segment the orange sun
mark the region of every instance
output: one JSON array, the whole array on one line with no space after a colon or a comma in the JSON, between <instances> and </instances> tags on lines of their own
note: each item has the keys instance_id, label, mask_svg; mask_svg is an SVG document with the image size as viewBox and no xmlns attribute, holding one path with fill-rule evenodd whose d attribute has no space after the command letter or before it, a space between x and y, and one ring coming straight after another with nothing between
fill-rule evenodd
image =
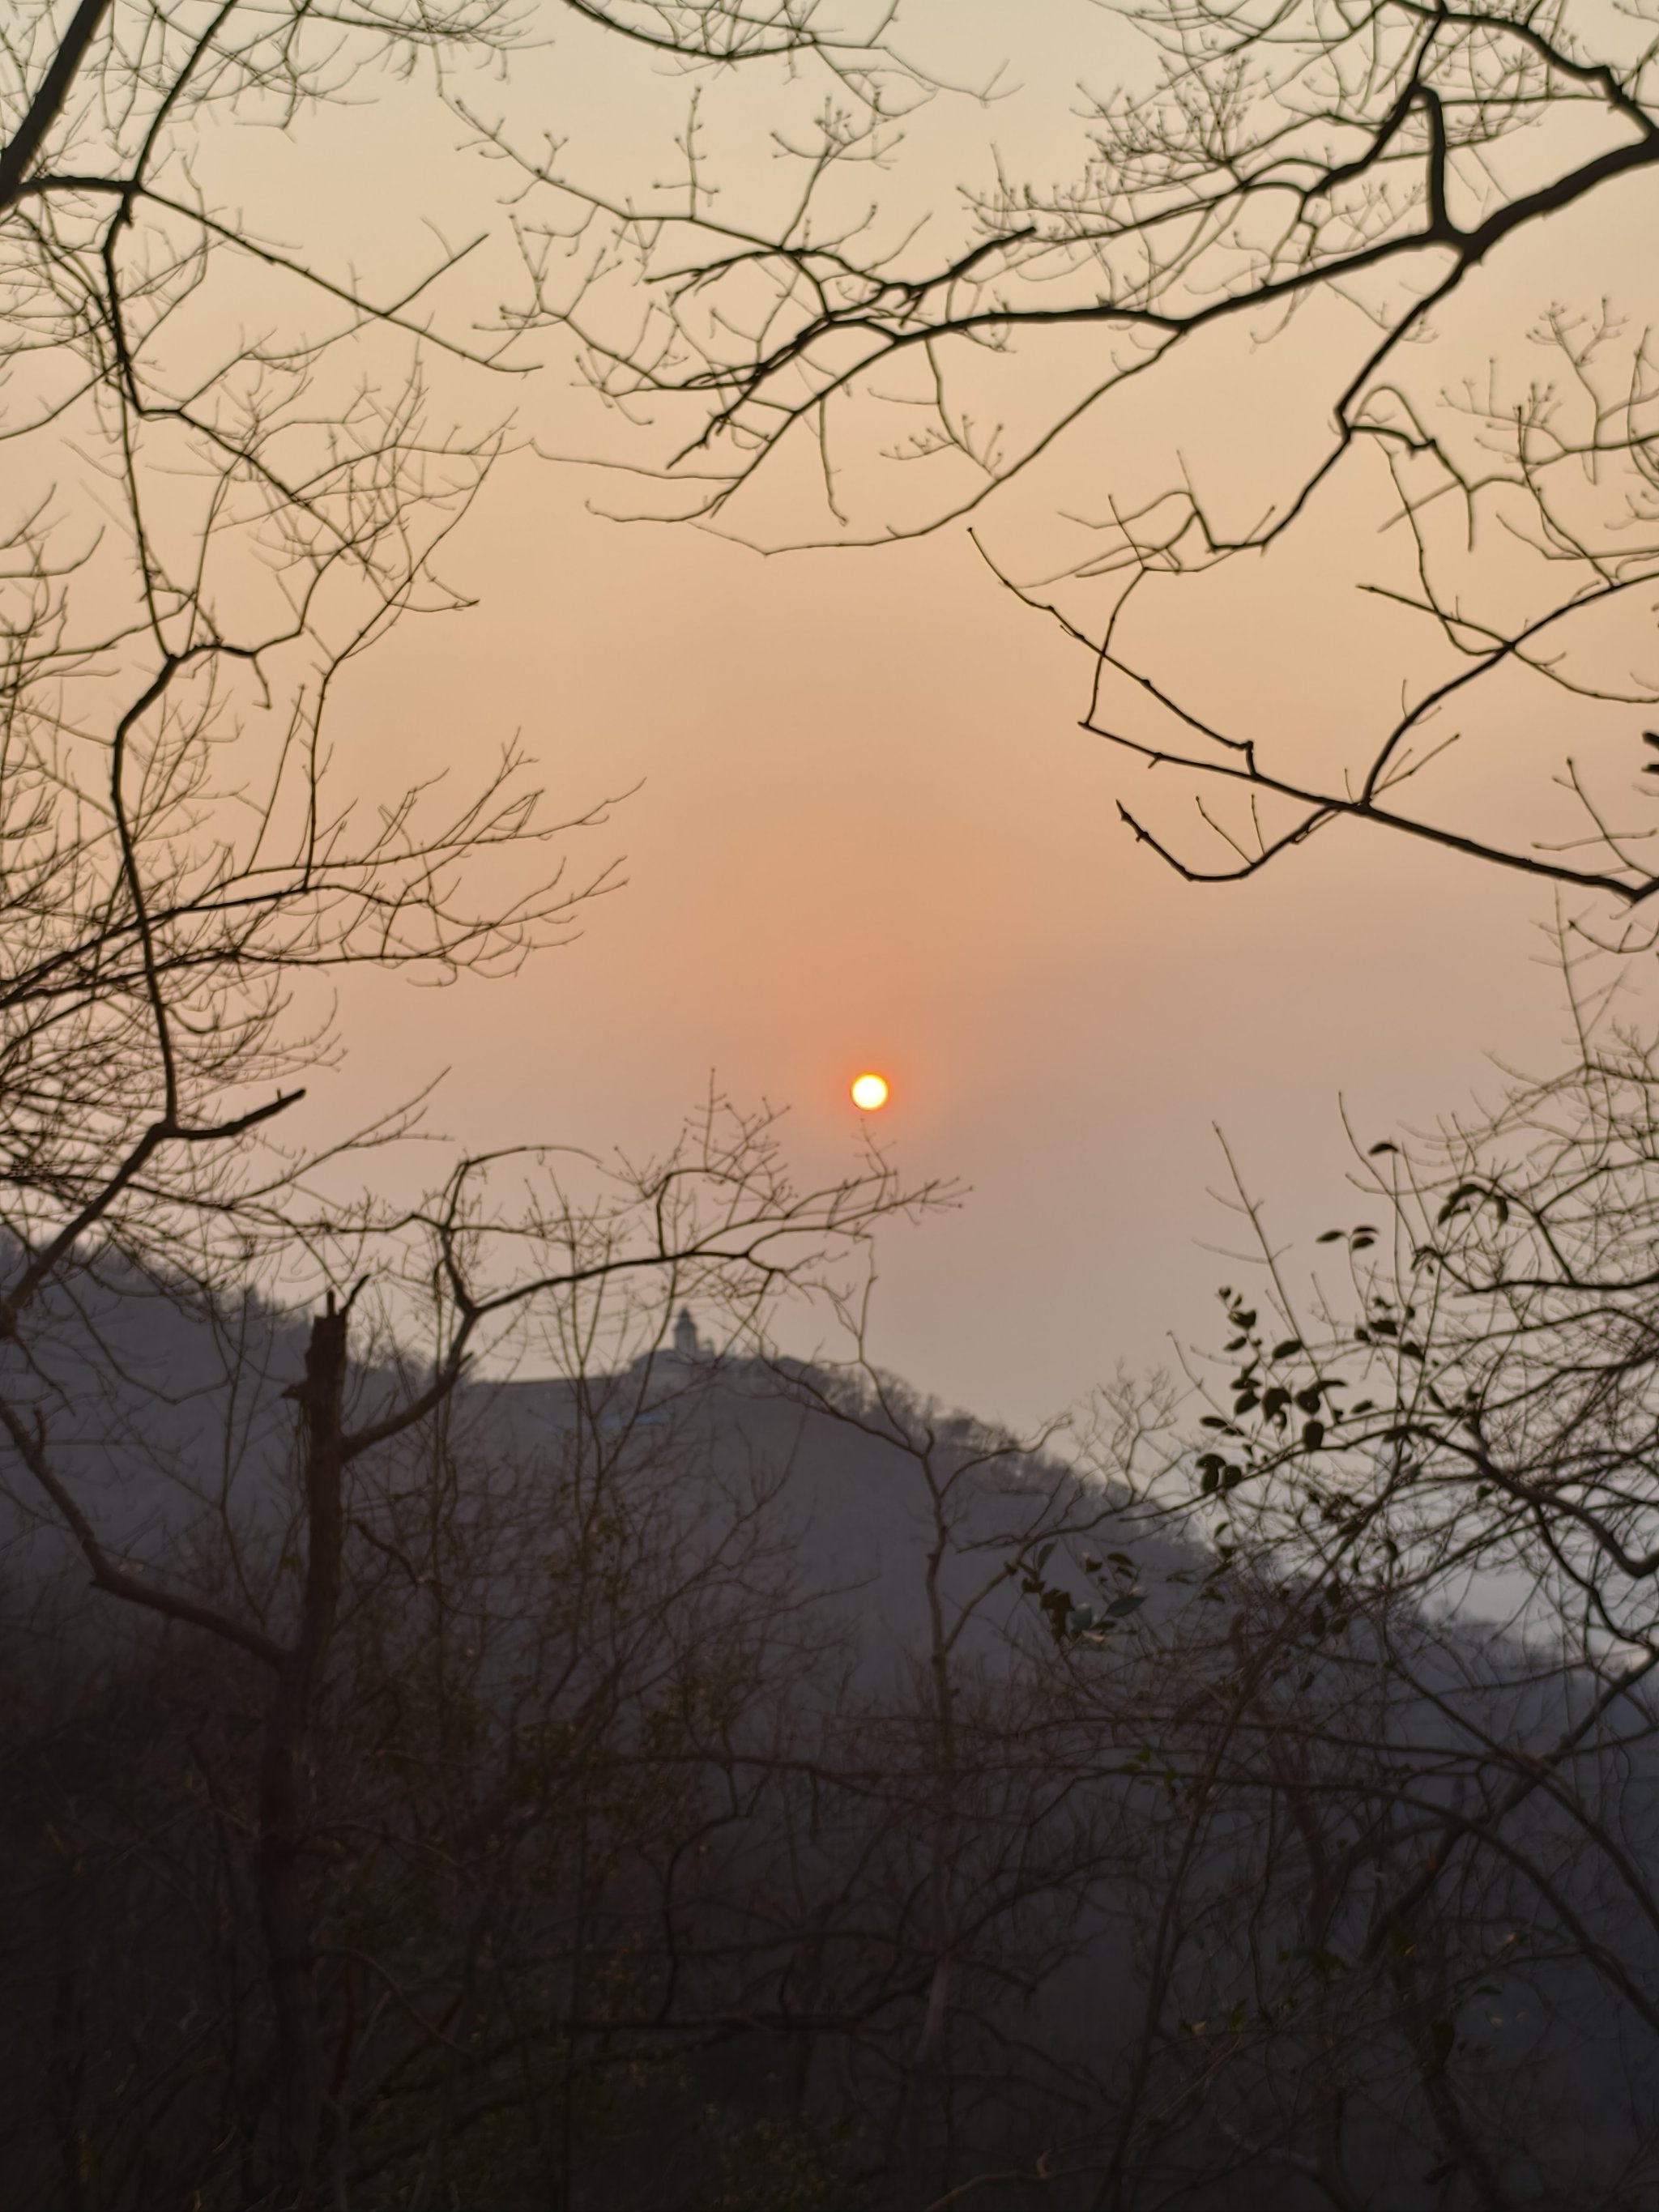
<instances>
[{"instance_id":1,"label":"orange sun","mask_svg":"<svg viewBox=\"0 0 1659 2212\"><path fill-rule=\"evenodd\" d=\"M862 1111L873 1112L880 1109L887 1103L890 1094L890 1085L881 1074L872 1072L866 1072L856 1076L850 1086L850 1095L854 1104Z\"/></svg>"}]
</instances>

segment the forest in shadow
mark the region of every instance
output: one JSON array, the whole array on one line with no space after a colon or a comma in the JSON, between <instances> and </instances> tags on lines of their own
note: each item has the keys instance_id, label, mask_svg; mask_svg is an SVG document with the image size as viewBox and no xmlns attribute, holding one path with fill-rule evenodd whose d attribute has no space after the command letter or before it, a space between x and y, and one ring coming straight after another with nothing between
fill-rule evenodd
<instances>
[{"instance_id":1,"label":"forest in shadow","mask_svg":"<svg viewBox=\"0 0 1659 2212\"><path fill-rule=\"evenodd\" d=\"M1472 1416L1434 1411L1482 1348L1371 1297L1367 1344L1306 1350L1229 1294L1240 1343L1203 1449L1158 1394L1120 1389L1066 1453L940 1413L857 1357L828 1366L716 1345L629 1290L633 1356L558 1380L463 1382L432 1418L347 1458L331 1516L310 1495L317 1414L293 1403L316 1338L253 1299L214 1314L107 1262L59 1299L31 1355L67 1464L125 1565L210 1613L214 1628L84 1603L84 1565L38 1515L12 1518L6 1591L5 2164L19 2202L72 2208L310 2203L291 2161L295 2114L307 2129L315 2201L343 2205L685 2206L691 2212L924 2205L1636 2205L1653 2189L1656 1747L1641 1629L1595 1618L1617 1589L1567 1524L1529 1531L1512 1463L1480 1498L1456 1464ZM257 1640L287 1619L327 1644L298 1720ZM366 1358L337 1378L347 1435L421 1382ZM1314 1405L1369 1474L1338 1492ZM1532 1545L1528 1601L1484 1624L1468 1598L1502 1599ZM571 1293L568 1338L617 1341ZM281 1985L285 1938L308 1966L299 2003ZM1489 1361L1480 1423L1498 1429L1501 1361Z\"/></svg>"}]
</instances>

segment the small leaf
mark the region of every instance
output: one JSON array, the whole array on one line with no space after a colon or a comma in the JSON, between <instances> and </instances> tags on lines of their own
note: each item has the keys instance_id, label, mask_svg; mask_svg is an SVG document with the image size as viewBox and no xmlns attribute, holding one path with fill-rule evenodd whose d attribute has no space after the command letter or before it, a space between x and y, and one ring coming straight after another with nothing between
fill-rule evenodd
<instances>
[{"instance_id":1,"label":"small leaf","mask_svg":"<svg viewBox=\"0 0 1659 2212\"><path fill-rule=\"evenodd\" d=\"M1392 1140L1383 1139L1370 1147L1368 1156L1375 1158L1385 1154L1398 1153L1399 1146Z\"/></svg>"},{"instance_id":2,"label":"small leaf","mask_svg":"<svg viewBox=\"0 0 1659 2212\"><path fill-rule=\"evenodd\" d=\"M1305 1449L1316 1450L1322 1445L1326 1431L1323 1423L1317 1419L1310 1419L1304 1423L1303 1431L1303 1443Z\"/></svg>"},{"instance_id":3,"label":"small leaf","mask_svg":"<svg viewBox=\"0 0 1659 2212\"><path fill-rule=\"evenodd\" d=\"M1339 1229L1333 1229L1319 1235L1315 1241L1319 1243L1329 1243L1342 1240L1344 1232Z\"/></svg>"},{"instance_id":4,"label":"small leaf","mask_svg":"<svg viewBox=\"0 0 1659 2212\"><path fill-rule=\"evenodd\" d=\"M1444 1224L1465 1207L1469 1200L1482 1195L1482 1186L1476 1182L1464 1182L1456 1186L1443 1202L1437 1216L1437 1224Z\"/></svg>"}]
</instances>

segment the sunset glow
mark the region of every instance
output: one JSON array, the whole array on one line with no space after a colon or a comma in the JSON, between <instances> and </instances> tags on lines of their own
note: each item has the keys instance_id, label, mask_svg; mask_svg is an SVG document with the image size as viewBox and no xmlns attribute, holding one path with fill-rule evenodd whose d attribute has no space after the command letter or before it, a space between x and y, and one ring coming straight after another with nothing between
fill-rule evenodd
<instances>
[{"instance_id":1,"label":"sunset glow","mask_svg":"<svg viewBox=\"0 0 1659 2212\"><path fill-rule=\"evenodd\" d=\"M884 1077L872 1072L867 1072L856 1076L850 1086L850 1097L861 1111L871 1112L878 1110L887 1103L890 1088Z\"/></svg>"}]
</instances>

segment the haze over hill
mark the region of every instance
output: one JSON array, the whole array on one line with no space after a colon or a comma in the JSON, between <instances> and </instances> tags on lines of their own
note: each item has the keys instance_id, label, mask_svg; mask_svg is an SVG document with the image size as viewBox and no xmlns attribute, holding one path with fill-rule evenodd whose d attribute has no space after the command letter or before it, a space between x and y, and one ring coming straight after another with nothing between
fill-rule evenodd
<instances>
[{"instance_id":1,"label":"haze over hill","mask_svg":"<svg viewBox=\"0 0 1659 2212\"><path fill-rule=\"evenodd\" d=\"M538 2203L543 2183L491 2131L530 2050L550 2050L582 2086L566 2124L574 2188L594 2204L885 2203L879 2174L994 2170L998 2202L1084 2208L1099 2180L1071 2117L1080 2097L1121 2097L1156 2021L1160 2086L1136 2166L1144 2202L1315 2208L1328 2194L1300 2166L1329 2081L1343 2083L1343 2174L1363 2200L1424 2212L1443 2202L1437 2132L1377 1916L1421 1859L1413 1835L1503 1814L1507 1848L1584 1944L1641 1973L1653 1932L1540 1778L1571 1775L1562 1746L1626 1746L1611 1818L1634 1850L1656 1832L1659 1759L1644 1711L1474 1629L1364 1611L1332 1642L1308 1641L1304 1594L1235 1564L1123 1487L1105 1488L878 1373L714 1353L684 1310L630 1362L587 1376L461 1384L435 1425L362 1461L350 1487L341 1650L313 1778L325 1847L357 1869L319 1936L325 1958L375 1957L405 2002L365 2023L349 2135L364 2174L395 2174L435 2022L473 2016L477 2053L452 2078L458 2151L491 2203ZM169 2094L202 2014L247 2001L204 1972L193 1931L204 1913L228 1943L247 1905L216 1838L242 1820L258 1669L204 1660L198 1632L78 1602L74 1562L13 1505L5 1633L21 1696L9 1718L7 2163L34 2199L52 2196L63 2125L102 2111L100 2202L137 2206L218 2169L187 2148L233 2085L214 2071ZM76 1480L129 1564L212 1602L240 1592L264 1630L284 1634L302 1528L294 1438L304 1334L254 1299L216 1317L108 1269L42 1336L33 1380L74 1409ZM1437 1978L1455 1942L1492 1993L1451 2003L1468 2123L1542 2189L1638 2172L1650 2137L1638 2116L1659 2081L1607 2015L1594 1968L1528 1932L1528 1911L1489 1872L1437 1930ZM408 1382L381 1364L350 1381L353 1418L368 1419ZM194 1809L161 1818L175 1768ZM26 2025L55 1987L51 2037Z\"/></svg>"},{"instance_id":2,"label":"haze over hill","mask_svg":"<svg viewBox=\"0 0 1659 2212\"><path fill-rule=\"evenodd\" d=\"M1659 2203L1659 0L1425 9L1414 0L1050 0L1042 11L896 0L12 0L0 39L0 2167L20 2202L63 2212L1577 2212Z\"/></svg>"}]
</instances>

